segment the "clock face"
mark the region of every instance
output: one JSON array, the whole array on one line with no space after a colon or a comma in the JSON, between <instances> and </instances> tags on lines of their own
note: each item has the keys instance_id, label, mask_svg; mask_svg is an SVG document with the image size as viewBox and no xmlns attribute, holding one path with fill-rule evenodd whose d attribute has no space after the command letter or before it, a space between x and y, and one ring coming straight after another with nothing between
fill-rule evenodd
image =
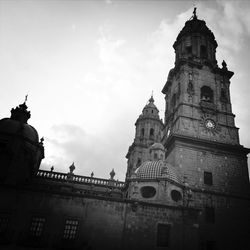
<instances>
[{"instance_id":1,"label":"clock face","mask_svg":"<svg viewBox=\"0 0 250 250\"><path fill-rule=\"evenodd\" d=\"M208 129L212 129L210 130L215 129L216 125L215 121L214 121L211 119L206 119L205 123L205 127Z\"/></svg>"}]
</instances>

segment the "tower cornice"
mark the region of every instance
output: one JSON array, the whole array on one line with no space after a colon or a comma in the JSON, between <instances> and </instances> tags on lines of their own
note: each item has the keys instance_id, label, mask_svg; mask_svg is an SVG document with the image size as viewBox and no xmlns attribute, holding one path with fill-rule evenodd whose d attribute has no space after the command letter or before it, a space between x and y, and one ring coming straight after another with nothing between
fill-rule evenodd
<instances>
[{"instance_id":1,"label":"tower cornice","mask_svg":"<svg viewBox=\"0 0 250 250\"><path fill-rule=\"evenodd\" d=\"M164 145L168 150L167 153L168 155L170 152L172 147L176 146L176 144L183 145L187 146L190 145L190 147L195 148L213 151L214 152L229 152L233 154L239 155L243 155L245 156L250 153L250 148L246 148L241 145L233 145L216 141L212 141L198 138L195 138L190 136L173 134L169 136Z\"/></svg>"}]
</instances>

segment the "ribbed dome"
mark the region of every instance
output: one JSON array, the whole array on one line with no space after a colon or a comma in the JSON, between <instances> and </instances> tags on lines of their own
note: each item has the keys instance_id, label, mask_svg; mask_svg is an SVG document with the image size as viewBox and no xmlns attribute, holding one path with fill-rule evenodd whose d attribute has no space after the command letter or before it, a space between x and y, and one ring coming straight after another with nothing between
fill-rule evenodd
<instances>
[{"instance_id":1,"label":"ribbed dome","mask_svg":"<svg viewBox=\"0 0 250 250\"><path fill-rule=\"evenodd\" d=\"M0 133L3 134L20 135L24 137L25 138L37 143L39 142L39 137L37 131L31 125L14 120L10 118L5 118L0 120Z\"/></svg>"},{"instance_id":2,"label":"ribbed dome","mask_svg":"<svg viewBox=\"0 0 250 250\"><path fill-rule=\"evenodd\" d=\"M179 178L175 172L173 167L168 163L165 162L161 160L157 161L147 161L143 163L142 164L135 172L137 180L138 179L153 179L164 178L164 177L180 183L180 179Z\"/></svg>"},{"instance_id":3,"label":"ribbed dome","mask_svg":"<svg viewBox=\"0 0 250 250\"><path fill-rule=\"evenodd\" d=\"M187 36L191 34L196 33L203 34L204 36L208 36L213 42L215 46L216 47L217 47L217 43L214 36L213 32L206 26L206 22L204 20L200 20L196 18L194 18L194 19L186 21L185 25L178 35L176 40L173 46L175 47L178 42L182 37Z\"/></svg>"}]
</instances>

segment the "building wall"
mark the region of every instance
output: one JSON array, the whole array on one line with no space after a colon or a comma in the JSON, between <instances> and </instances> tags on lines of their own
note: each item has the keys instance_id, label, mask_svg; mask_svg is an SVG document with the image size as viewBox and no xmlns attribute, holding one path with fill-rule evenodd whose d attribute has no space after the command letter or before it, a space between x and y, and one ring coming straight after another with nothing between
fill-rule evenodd
<instances>
[{"instance_id":1,"label":"building wall","mask_svg":"<svg viewBox=\"0 0 250 250\"><path fill-rule=\"evenodd\" d=\"M0 218L9 217L7 240L5 238L5 245L1 245L1 249L19 249L37 246L46 249L62 248L79 249L139 249L162 249L157 246L157 227L159 223L170 225L169 243L170 249L181 249L181 244L183 236L183 230L192 231L191 235L194 240L186 242L188 249L193 249L196 244L198 235L196 230L193 226L196 222L196 217L188 221L184 228L182 227L183 217L183 212L182 208L154 204L150 204L137 201L127 201L119 199L103 197L93 197L73 194L66 191L65 192L55 193L43 190L37 190L28 185L25 189L5 188L1 188L1 197L5 202L1 203L0 208ZM77 220L79 223L76 240L71 242L62 240L64 231L65 221L68 219ZM38 239L30 236L30 230L32 217L40 217L45 218L44 229L42 236ZM1 236L0 244L3 244L3 237Z\"/></svg>"},{"instance_id":2,"label":"building wall","mask_svg":"<svg viewBox=\"0 0 250 250\"><path fill-rule=\"evenodd\" d=\"M197 146L190 144L179 143L177 142L174 148L169 150L167 158L169 162L173 165L180 174L182 179L186 181L191 187L205 189L209 191L215 191L241 195L249 195L250 187L249 183L247 163L247 159L244 155L229 153L231 152L220 150L215 147ZM208 172L212 173L212 185L208 185L204 183L204 172Z\"/></svg>"}]
</instances>

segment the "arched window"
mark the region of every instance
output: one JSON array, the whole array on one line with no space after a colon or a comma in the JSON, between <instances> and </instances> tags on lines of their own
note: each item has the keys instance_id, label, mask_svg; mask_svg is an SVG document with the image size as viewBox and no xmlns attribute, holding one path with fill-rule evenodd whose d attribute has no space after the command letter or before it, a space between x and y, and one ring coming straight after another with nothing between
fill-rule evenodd
<instances>
[{"instance_id":1,"label":"arched window","mask_svg":"<svg viewBox=\"0 0 250 250\"><path fill-rule=\"evenodd\" d=\"M190 45L188 46L186 46L186 50L187 54L192 54L192 46Z\"/></svg>"},{"instance_id":2,"label":"arched window","mask_svg":"<svg viewBox=\"0 0 250 250\"><path fill-rule=\"evenodd\" d=\"M201 89L201 101L211 102L212 104L213 100L213 91L210 87L206 86L203 86Z\"/></svg>"},{"instance_id":3,"label":"arched window","mask_svg":"<svg viewBox=\"0 0 250 250\"><path fill-rule=\"evenodd\" d=\"M141 130L141 136L144 136L144 131L145 131L143 127Z\"/></svg>"},{"instance_id":4,"label":"arched window","mask_svg":"<svg viewBox=\"0 0 250 250\"><path fill-rule=\"evenodd\" d=\"M157 153L154 153L154 158L156 161L158 157Z\"/></svg>"},{"instance_id":5,"label":"arched window","mask_svg":"<svg viewBox=\"0 0 250 250\"><path fill-rule=\"evenodd\" d=\"M200 57L203 58L207 58L207 47L203 45L201 45L200 48Z\"/></svg>"},{"instance_id":6,"label":"arched window","mask_svg":"<svg viewBox=\"0 0 250 250\"><path fill-rule=\"evenodd\" d=\"M141 158L139 158L138 157L136 166L138 167L141 163Z\"/></svg>"},{"instance_id":7,"label":"arched window","mask_svg":"<svg viewBox=\"0 0 250 250\"><path fill-rule=\"evenodd\" d=\"M192 54L192 43L190 35L189 37L186 37L185 44L185 49L187 54Z\"/></svg>"},{"instance_id":8,"label":"arched window","mask_svg":"<svg viewBox=\"0 0 250 250\"><path fill-rule=\"evenodd\" d=\"M154 129L152 127L150 130L150 136L154 136Z\"/></svg>"},{"instance_id":9,"label":"arched window","mask_svg":"<svg viewBox=\"0 0 250 250\"><path fill-rule=\"evenodd\" d=\"M150 186L145 186L140 189L142 197L145 198L150 198L154 197L156 193L156 189L154 187Z\"/></svg>"}]
</instances>

